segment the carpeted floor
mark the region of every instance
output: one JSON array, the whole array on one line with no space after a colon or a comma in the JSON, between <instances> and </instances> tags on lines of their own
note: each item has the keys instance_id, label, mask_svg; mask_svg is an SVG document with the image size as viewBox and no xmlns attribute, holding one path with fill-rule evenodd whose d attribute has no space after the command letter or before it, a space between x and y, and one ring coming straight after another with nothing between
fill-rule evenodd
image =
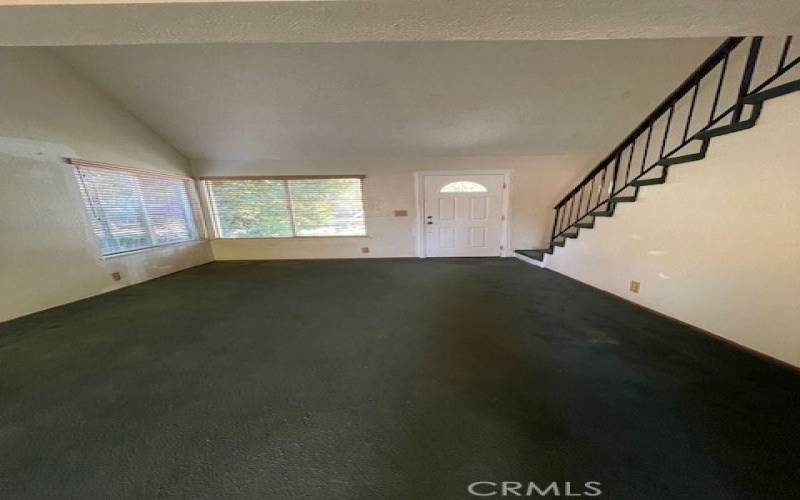
<instances>
[{"instance_id":1,"label":"carpeted floor","mask_svg":"<svg viewBox=\"0 0 800 500\"><path fill-rule=\"evenodd\" d=\"M558 484L563 498L567 480L573 493L583 493L585 481L601 482L602 498L642 500L673 499L794 499L800 486L800 376L554 273L508 259L216 262L214 263L0 325L0 498L139 499L470 499L466 486L477 481Z\"/></svg>"}]
</instances>

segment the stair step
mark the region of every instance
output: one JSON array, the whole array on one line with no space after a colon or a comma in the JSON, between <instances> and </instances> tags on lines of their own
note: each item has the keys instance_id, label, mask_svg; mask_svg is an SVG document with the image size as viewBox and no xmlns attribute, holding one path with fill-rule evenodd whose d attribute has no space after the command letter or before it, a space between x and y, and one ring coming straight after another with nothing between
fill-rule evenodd
<instances>
[{"instance_id":1,"label":"stair step","mask_svg":"<svg viewBox=\"0 0 800 500\"><path fill-rule=\"evenodd\" d=\"M565 240L563 239L559 240L552 241L554 246L564 247L565 245Z\"/></svg>"},{"instance_id":2,"label":"stair step","mask_svg":"<svg viewBox=\"0 0 800 500\"><path fill-rule=\"evenodd\" d=\"M703 159L705 157L705 153L694 153L692 154L684 155L675 157L665 158L661 159L656 165L667 166L674 165L696 161Z\"/></svg>"},{"instance_id":3,"label":"stair step","mask_svg":"<svg viewBox=\"0 0 800 500\"><path fill-rule=\"evenodd\" d=\"M544 257L544 250L530 249L532 250L516 250L515 253L519 254L538 261L543 261Z\"/></svg>"},{"instance_id":4,"label":"stair step","mask_svg":"<svg viewBox=\"0 0 800 500\"><path fill-rule=\"evenodd\" d=\"M638 199L637 198L636 196L617 196L619 197L615 197L611 198L611 201L615 203L628 202L634 202Z\"/></svg>"},{"instance_id":5,"label":"stair step","mask_svg":"<svg viewBox=\"0 0 800 500\"><path fill-rule=\"evenodd\" d=\"M666 183L666 175L662 175L661 177L644 179L641 179L631 182L631 185L639 187L644 186L662 184Z\"/></svg>"},{"instance_id":6,"label":"stair step","mask_svg":"<svg viewBox=\"0 0 800 500\"><path fill-rule=\"evenodd\" d=\"M612 217L614 212L612 208L608 210L596 210L592 212L591 213L592 216L601 217Z\"/></svg>"},{"instance_id":7,"label":"stair step","mask_svg":"<svg viewBox=\"0 0 800 500\"><path fill-rule=\"evenodd\" d=\"M754 123L747 120L738 123L710 129L697 133L694 137L698 139L708 139L748 129L755 125Z\"/></svg>"},{"instance_id":8,"label":"stair step","mask_svg":"<svg viewBox=\"0 0 800 500\"><path fill-rule=\"evenodd\" d=\"M577 232L573 233L563 233L562 236L566 238L576 239L578 237L579 233L580 232Z\"/></svg>"},{"instance_id":9,"label":"stair step","mask_svg":"<svg viewBox=\"0 0 800 500\"><path fill-rule=\"evenodd\" d=\"M594 223L592 222L590 223L577 223L576 222L575 227L583 229L591 229L594 227Z\"/></svg>"},{"instance_id":10,"label":"stair step","mask_svg":"<svg viewBox=\"0 0 800 500\"><path fill-rule=\"evenodd\" d=\"M800 91L800 80L793 81L776 87L753 94L745 98L744 102L748 104L754 104L763 102L765 100L781 96L796 91Z\"/></svg>"},{"instance_id":11,"label":"stair step","mask_svg":"<svg viewBox=\"0 0 800 500\"><path fill-rule=\"evenodd\" d=\"M762 103L759 102L753 105L753 109L749 118L745 120L732 124L711 129L700 132L694 135L695 139L707 140L711 138L737 132L751 128L755 125L757 120L761 113Z\"/></svg>"},{"instance_id":12,"label":"stair step","mask_svg":"<svg viewBox=\"0 0 800 500\"><path fill-rule=\"evenodd\" d=\"M667 166L697 161L705 158L708 148L710 140L706 138L702 140L702 144L700 149L698 152L684 155L663 158L656 164L663 166Z\"/></svg>"}]
</instances>

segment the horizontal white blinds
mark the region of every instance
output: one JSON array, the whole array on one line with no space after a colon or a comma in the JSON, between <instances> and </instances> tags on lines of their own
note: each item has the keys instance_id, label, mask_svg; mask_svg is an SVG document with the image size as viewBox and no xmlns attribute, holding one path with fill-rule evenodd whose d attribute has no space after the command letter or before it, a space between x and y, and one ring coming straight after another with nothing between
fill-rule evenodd
<instances>
[{"instance_id":1,"label":"horizontal white blinds","mask_svg":"<svg viewBox=\"0 0 800 500\"><path fill-rule=\"evenodd\" d=\"M93 167L82 163L74 167L84 206L103 255L107 255L174 243L200 239L202 223L194 183L191 179L109 167Z\"/></svg>"},{"instance_id":2,"label":"horizontal white blinds","mask_svg":"<svg viewBox=\"0 0 800 500\"><path fill-rule=\"evenodd\" d=\"M205 179L209 201L217 235L222 238L274 238L295 237L364 236L366 232L363 199L362 176L339 176L327 178L257 178Z\"/></svg>"}]
</instances>

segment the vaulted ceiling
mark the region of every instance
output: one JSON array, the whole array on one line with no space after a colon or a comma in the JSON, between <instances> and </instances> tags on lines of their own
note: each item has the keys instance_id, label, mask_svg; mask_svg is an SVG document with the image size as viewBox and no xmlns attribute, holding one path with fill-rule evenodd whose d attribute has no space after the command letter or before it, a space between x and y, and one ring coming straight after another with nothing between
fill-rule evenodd
<instances>
[{"instance_id":1,"label":"vaulted ceiling","mask_svg":"<svg viewBox=\"0 0 800 500\"><path fill-rule=\"evenodd\" d=\"M593 154L607 151L728 35L789 34L800 25L800 2L793 0L405 0L0 0L0 46L50 46L81 73L192 159L316 159L506 155Z\"/></svg>"},{"instance_id":2,"label":"vaulted ceiling","mask_svg":"<svg viewBox=\"0 0 800 500\"><path fill-rule=\"evenodd\" d=\"M75 47L54 49L78 71L144 121L184 154L193 159L304 159L389 158L499 155L539 155L599 153L609 149L718 45L720 39L668 40L356 43L296 44L199 44Z\"/></svg>"}]
</instances>

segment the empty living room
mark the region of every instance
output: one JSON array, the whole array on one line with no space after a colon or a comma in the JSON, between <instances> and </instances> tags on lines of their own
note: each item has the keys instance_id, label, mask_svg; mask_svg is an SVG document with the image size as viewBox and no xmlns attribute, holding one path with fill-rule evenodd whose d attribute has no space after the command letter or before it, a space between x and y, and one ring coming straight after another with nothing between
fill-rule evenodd
<instances>
[{"instance_id":1,"label":"empty living room","mask_svg":"<svg viewBox=\"0 0 800 500\"><path fill-rule=\"evenodd\" d=\"M613 500L789 500L800 496L800 41L800 1L783 0L0 0L0 499L464 500L486 498L597 498Z\"/></svg>"}]
</instances>

